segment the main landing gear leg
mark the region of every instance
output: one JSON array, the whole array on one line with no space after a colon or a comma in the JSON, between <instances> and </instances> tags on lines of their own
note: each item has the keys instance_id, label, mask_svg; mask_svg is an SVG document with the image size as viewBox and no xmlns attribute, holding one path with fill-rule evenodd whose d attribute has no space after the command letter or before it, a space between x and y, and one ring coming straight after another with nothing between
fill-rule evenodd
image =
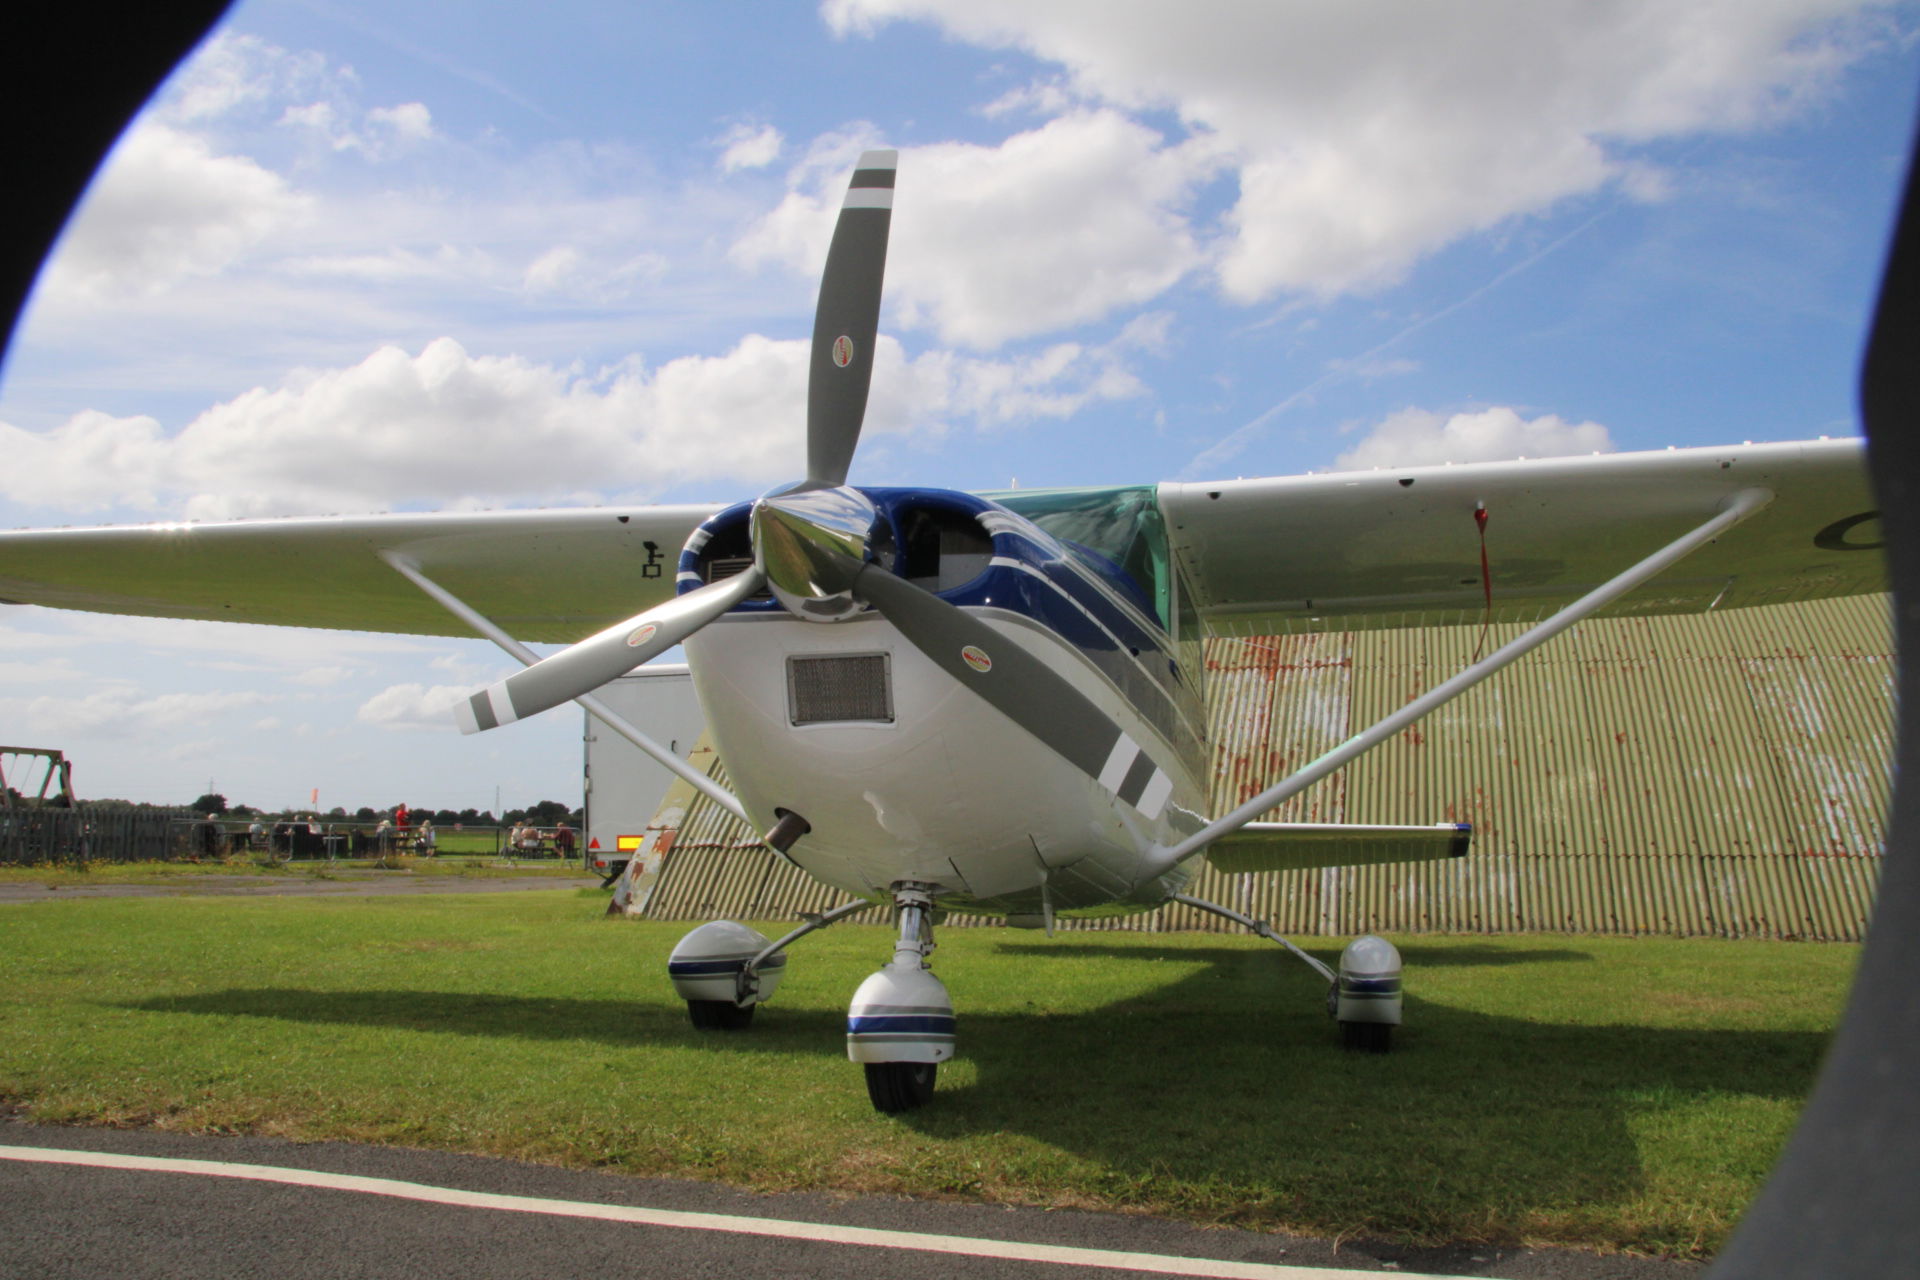
<instances>
[{"instance_id":1,"label":"main landing gear leg","mask_svg":"<svg viewBox=\"0 0 1920 1280\"><path fill-rule=\"evenodd\" d=\"M927 886L903 882L892 886L899 930L892 961L867 979L857 991L849 1007L847 1041L849 1059L863 1064L871 1103L882 1113L897 1113L918 1108L932 1099L938 1063L954 1056L953 1007L943 984L930 972L928 958L934 947L931 917L933 900Z\"/></svg>"},{"instance_id":2,"label":"main landing gear leg","mask_svg":"<svg viewBox=\"0 0 1920 1280\"><path fill-rule=\"evenodd\" d=\"M1340 1027L1343 1047L1350 1051L1384 1053L1390 1050L1393 1029L1402 1022L1402 960L1395 946L1383 938L1368 934L1356 939L1344 949L1338 973L1275 932L1270 926L1231 909L1186 895L1174 895L1172 900L1226 918L1287 949L1328 981L1327 1008Z\"/></svg>"}]
</instances>

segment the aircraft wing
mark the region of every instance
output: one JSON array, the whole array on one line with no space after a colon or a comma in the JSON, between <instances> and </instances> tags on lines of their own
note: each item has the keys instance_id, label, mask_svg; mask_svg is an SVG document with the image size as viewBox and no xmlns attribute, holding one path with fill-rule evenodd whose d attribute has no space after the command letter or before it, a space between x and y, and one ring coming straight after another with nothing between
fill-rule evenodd
<instances>
[{"instance_id":1,"label":"aircraft wing","mask_svg":"<svg viewBox=\"0 0 1920 1280\"><path fill-rule=\"evenodd\" d=\"M1758 485L1776 494L1765 510L1609 609L1616 614L1696 611L1885 589L1877 514L1857 439L1158 486L1172 551L1194 586L1195 604L1215 632L1252 633L1474 622L1484 612L1476 506L1485 503L1495 621L1531 620L1563 605L1714 514L1731 493ZM466 634L464 626L378 558L382 550L405 555L443 586L524 641L571 642L670 598L679 547L716 505L356 516L0 532L0 601L113 613L420 634Z\"/></svg>"},{"instance_id":2,"label":"aircraft wing","mask_svg":"<svg viewBox=\"0 0 1920 1280\"><path fill-rule=\"evenodd\" d=\"M469 635L464 625L378 557L383 550L403 554L436 581L524 641L572 642L671 597L678 553L694 527L717 505L331 517L0 532L0 602L136 615L434 635Z\"/></svg>"},{"instance_id":3,"label":"aircraft wing","mask_svg":"<svg viewBox=\"0 0 1920 1280\"><path fill-rule=\"evenodd\" d=\"M1437 860L1467 855L1473 830L1469 824L1443 823L1427 826L1251 822L1223 836L1207 847L1207 860L1227 874Z\"/></svg>"},{"instance_id":4,"label":"aircraft wing","mask_svg":"<svg viewBox=\"0 0 1920 1280\"><path fill-rule=\"evenodd\" d=\"M1770 506L1605 611L1613 615L1656 614L1786 602L1887 589L1877 506L1864 469L1864 442L1845 439L1792 444L1735 446L1204 483L1167 483L1158 487L1172 550L1193 586L1198 610L1215 633L1248 634L1478 622L1486 614L1476 507L1484 503L1494 621L1532 621L1568 603L1714 515L1731 493L1761 487L1776 495Z\"/></svg>"}]
</instances>

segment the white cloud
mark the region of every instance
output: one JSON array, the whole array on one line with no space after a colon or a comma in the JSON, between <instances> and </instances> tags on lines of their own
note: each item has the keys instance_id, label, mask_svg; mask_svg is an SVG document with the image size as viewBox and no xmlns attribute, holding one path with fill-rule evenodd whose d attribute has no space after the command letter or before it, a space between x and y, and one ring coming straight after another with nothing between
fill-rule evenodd
<instances>
[{"instance_id":1,"label":"white cloud","mask_svg":"<svg viewBox=\"0 0 1920 1280\"><path fill-rule=\"evenodd\" d=\"M335 152L355 152L372 161L387 161L409 146L435 138L429 110L423 103L413 102L389 108L372 108L362 112L351 105L325 100L286 107L279 123L304 130Z\"/></svg>"},{"instance_id":2,"label":"white cloud","mask_svg":"<svg viewBox=\"0 0 1920 1280\"><path fill-rule=\"evenodd\" d=\"M1130 399L1147 394L1147 388L1130 366L1137 352L1157 350L1164 342L1169 316L1157 314L1137 319L1109 344L1060 343L1009 359L986 359L945 351L930 352L909 361L897 344L882 336L868 421L880 431L904 431L913 424L922 432L941 432L945 419L968 421L983 429L1071 417L1096 404Z\"/></svg>"},{"instance_id":3,"label":"white cloud","mask_svg":"<svg viewBox=\"0 0 1920 1280\"><path fill-rule=\"evenodd\" d=\"M0 447L11 463L0 475L0 494L20 504L70 511L120 507L204 519L633 497L674 483L710 479L744 489L794 477L803 467L807 341L749 335L721 356L686 356L649 370L635 360L591 374L510 356L473 356L449 337L430 342L416 357L386 346L350 368L299 371L271 390L261 386L206 411L170 438L152 418L84 413L42 434L0 423ZM935 351L910 359L891 337L881 337L866 434L939 433L961 423L986 428L1072 415L1089 405L1144 393L1129 363L1164 338L1165 317L1147 317L1107 344L1064 343L1004 361Z\"/></svg>"},{"instance_id":4,"label":"white cloud","mask_svg":"<svg viewBox=\"0 0 1920 1280\"><path fill-rule=\"evenodd\" d=\"M449 651L436 656L427 663L431 669L467 686L489 684L504 678L519 667L515 664L504 665L500 662L483 663L475 661L465 652Z\"/></svg>"},{"instance_id":5,"label":"white cloud","mask_svg":"<svg viewBox=\"0 0 1920 1280\"><path fill-rule=\"evenodd\" d=\"M340 666L323 666L309 668L290 677L290 682L299 685L318 688L334 685L351 677L354 673L352 668Z\"/></svg>"},{"instance_id":6,"label":"white cloud","mask_svg":"<svg viewBox=\"0 0 1920 1280\"><path fill-rule=\"evenodd\" d=\"M77 670L70 661L63 657L37 662L24 662L0 660L0 685L44 685L60 681L71 681L78 675Z\"/></svg>"},{"instance_id":7,"label":"white cloud","mask_svg":"<svg viewBox=\"0 0 1920 1280\"><path fill-rule=\"evenodd\" d=\"M1327 4L1309 0L1214 3L1200 12L1151 0L1070 0L1039 6L1023 0L829 0L824 15L841 34L870 33L890 20L924 20L976 45L1018 48L1064 68L1075 100L1103 102L1129 112L1166 108L1233 155L1241 188L1216 259L1219 285L1242 303L1290 292L1330 295L1391 284L1422 256L1473 232L1614 186L1635 200L1658 196L1660 176L1629 153L1635 144L1707 131L1739 130L1778 120L1814 101L1874 37L1869 23L1843 20L1868 6L1857 0L1716 0L1677 8L1662 0L1595 5L1582 0L1522 0L1461 6L1420 3ZM1070 96L1058 89L1001 100L1020 106Z\"/></svg>"},{"instance_id":8,"label":"white cloud","mask_svg":"<svg viewBox=\"0 0 1920 1280\"><path fill-rule=\"evenodd\" d=\"M213 693L168 693L149 697L130 685L112 685L79 697L46 696L0 699L0 714L53 741L65 736L90 736L103 733L129 734L171 731L203 724L210 718L233 710L258 706L276 701L275 696L257 691Z\"/></svg>"},{"instance_id":9,"label":"white cloud","mask_svg":"<svg viewBox=\"0 0 1920 1280\"><path fill-rule=\"evenodd\" d=\"M1375 425L1356 447L1340 455L1334 465L1341 470L1385 468L1559 456L1611 451L1614 447L1608 429L1594 422L1569 423L1554 414L1527 419L1512 407L1498 406L1478 412L1446 415L1416 408L1401 409Z\"/></svg>"},{"instance_id":10,"label":"white cloud","mask_svg":"<svg viewBox=\"0 0 1920 1280\"><path fill-rule=\"evenodd\" d=\"M416 101L402 104L391 108L372 108L367 112L368 124L399 142L416 142L426 140L434 136L430 111L424 104Z\"/></svg>"},{"instance_id":11,"label":"white cloud","mask_svg":"<svg viewBox=\"0 0 1920 1280\"><path fill-rule=\"evenodd\" d=\"M1048 117L1063 114L1076 105L1076 99L1070 88L1058 78L1050 78L1012 89L978 109L981 115L991 119L1020 114Z\"/></svg>"},{"instance_id":12,"label":"white cloud","mask_svg":"<svg viewBox=\"0 0 1920 1280\"><path fill-rule=\"evenodd\" d=\"M355 715L359 722L385 729L402 730L426 729L447 731L453 723L452 708L474 691L462 686L430 686L410 682L392 686L375 695L360 706Z\"/></svg>"},{"instance_id":13,"label":"white cloud","mask_svg":"<svg viewBox=\"0 0 1920 1280\"><path fill-rule=\"evenodd\" d=\"M538 257L526 270L525 279L527 288L532 291L543 292L558 288L567 278L575 273L582 259L578 250L570 245L557 246Z\"/></svg>"},{"instance_id":14,"label":"white cloud","mask_svg":"<svg viewBox=\"0 0 1920 1280\"><path fill-rule=\"evenodd\" d=\"M43 289L80 298L104 299L115 295L155 293L185 276L216 273L271 234L304 216L313 203L279 176L244 156L215 155L204 139L149 120L137 126L123 139L82 205L49 268Z\"/></svg>"},{"instance_id":15,"label":"white cloud","mask_svg":"<svg viewBox=\"0 0 1920 1280\"><path fill-rule=\"evenodd\" d=\"M430 109L420 101L364 109L360 79L350 66L335 66L320 52L290 52L259 37L222 30L189 58L155 103L152 115L170 124L217 131L270 121L307 132L334 151L357 151L376 159L389 158L407 145L435 138Z\"/></svg>"},{"instance_id":16,"label":"white cloud","mask_svg":"<svg viewBox=\"0 0 1920 1280\"><path fill-rule=\"evenodd\" d=\"M725 172L764 168L777 159L785 141L780 131L771 125L757 127L741 124L735 126L720 140L723 148L718 166Z\"/></svg>"},{"instance_id":17,"label":"white cloud","mask_svg":"<svg viewBox=\"0 0 1920 1280\"><path fill-rule=\"evenodd\" d=\"M219 31L192 54L163 91L155 110L164 118L175 123L204 123L228 118L252 108L266 108L275 98L312 95L325 86L351 82L352 73L330 73L323 57L315 52L293 54L256 36Z\"/></svg>"},{"instance_id":18,"label":"white cloud","mask_svg":"<svg viewBox=\"0 0 1920 1280\"><path fill-rule=\"evenodd\" d=\"M216 739L203 739L198 741L178 742L168 746L160 753L163 759L175 762L192 763L206 760L209 756L220 748L223 744Z\"/></svg>"},{"instance_id":19,"label":"white cloud","mask_svg":"<svg viewBox=\"0 0 1920 1280\"><path fill-rule=\"evenodd\" d=\"M157 510L168 482L170 446L158 421L144 416L120 418L87 409L45 433L33 433L0 421L0 454L9 460L0 471L0 495L15 503L70 511L102 509L110 503L140 510ZM115 490L110 498L97 487L104 481Z\"/></svg>"},{"instance_id":20,"label":"white cloud","mask_svg":"<svg viewBox=\"0 0 1920 1280\"><path fill-rule=\"evenodd\" d=\"M689 331L688 315L710 319L709 340L732 316L769 314L741 304L765 292L765 281L744 281L721 267L714 231L744 222L750 195L718 183L672 191L641 152L627 144L560 139L531 146L497 135L454 137L425 100L367 106L365 88L349 70L316 54L295 55L250 37L221 36L199 51L111 159L35 294L32 332L87 360L95 383L198 388L203 403L277 376L298 358L336 364L368 349L370 335L417 346L439 333L457 332L472 345L607 359L664 330ZM671 265L682 268L671 293L658 287ZM583 310L621 307L584 324ZM688 256L715 264L685 271Z\"/></svg>"},{"instance_id":21,"label":"white cloud","mask_svg":"<svg viewBox=\"0 0 1920 1280\"><path fill-rule=\"evenodd\" d=\"M605 255L590 257L573 244L561 244L542 252L525 269L521 285L528 294L548 299L567 299L607 304L626 298L641 284L659 278L667 269L667 260L656 254L639 254L622 259Z\"/></svg>"},{"instance_id":22,"label":"white cloud","mask_svg":"<svg viewBox=\"0 0 1920 1280\"><path fill-rule=\"evenodd\" d=\"M128 617L16 605L0 614L0 652L56 648L66 655L101 650L123 658L153 654L175 669L187 665L247 671L279 670L289 674L339 663L348 658L375 661L433 652L439 647L408 636L372 633L327 632L268 625L157 618Z\"/></svg>"},{"instance_id":23,"label":"white cloud","mask_svg":"<svg viewBox=\"0 0 1920 1280\"><path fill-rule=\"evenodd\" d=\"M1157 297L1203 261L1193 230L1178 209L1216 163L1210 143L1167 146L1160 135L1112 110L1073 112L991 147L951 142L913 149L902 157L902 199L912 201L912 217L895 218L890 245L886 299L892 314L909 327L931 327L943 341L987 350L1013 339L1088 323ZM859 138L840 136L828 140L794 171L795 190L735 246L736 259L751 266L772 259L808 275L819 272Z\"/></svg>"}]
</instances>

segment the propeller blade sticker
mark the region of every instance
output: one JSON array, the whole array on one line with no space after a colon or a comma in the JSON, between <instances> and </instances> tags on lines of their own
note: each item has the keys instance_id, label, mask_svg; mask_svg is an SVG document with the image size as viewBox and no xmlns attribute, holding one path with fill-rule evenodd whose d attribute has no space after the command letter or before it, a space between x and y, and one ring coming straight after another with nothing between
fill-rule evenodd
<instances>
[{"instance_id":1,"label":"propeller blade sticker","mask_svg":"<svg viewBox=\"0 0 1920 1280\"><path fill-rule=\"evenodd\" d=\"M658 624L649 622L635 629L626 639L626 645L630 647L638 647L644 644L658 632Z\"/></svg>"},{"instance_id":2,"label":"propeller blade sticker","mask_svg":"<svg viewBox=\"0 0 1920 1280\"><path fill-rule=\"evenodd\" d=\"M831 348L832 359L838 367L845 368L850 365L854 357L854 345L851 338L844 334L836 338Z\"/></svg>"},{"instance_id":3,"label":"propeller blade sticker","mask_svg":"<svg viewBox=\"0 0 1920 1280\"><path fill-rule=\"evenodd\" d=\"M967 645L961 651L962 660L975 671L985 673L991 670L993 663L989 655L977 646Z\"/></svg>"}]
</instances>

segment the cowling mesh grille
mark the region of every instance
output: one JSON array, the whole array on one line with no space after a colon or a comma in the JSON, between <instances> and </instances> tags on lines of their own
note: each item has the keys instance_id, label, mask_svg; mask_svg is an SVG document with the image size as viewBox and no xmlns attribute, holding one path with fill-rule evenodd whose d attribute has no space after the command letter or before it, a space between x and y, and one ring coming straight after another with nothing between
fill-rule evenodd
<instances>
[{"instance_id":1,"label":"cowling mesh grille","mask_svg":"<svg viewBox=\"0 0 1920 1280\"><path fill-rule=\"evenodd\" d=\"M888 657L885 653L861 655L789 656L787 666L790 721L795 725L836 722L892 722L894 718L891 696Z\"/></svg>"}]
</instances>

